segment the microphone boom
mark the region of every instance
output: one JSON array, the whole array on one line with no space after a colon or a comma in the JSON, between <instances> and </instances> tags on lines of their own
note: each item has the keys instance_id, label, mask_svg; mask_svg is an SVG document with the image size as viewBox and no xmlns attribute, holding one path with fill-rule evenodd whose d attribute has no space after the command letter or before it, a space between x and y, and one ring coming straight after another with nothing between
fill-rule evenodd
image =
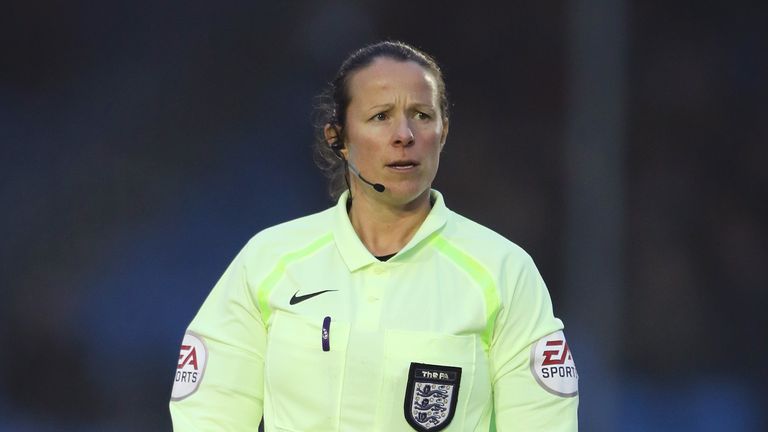
<instances>
[{"instance_id":1,"label":"microphone boom","mask_svg":"<svg viewBox=\"0 0 768 432\"><path fill-rule=\"evenodd\" d=\"M365 179L351 162L348 162L348 166L357 177L362 181L370 186L379 193L383 193L386 189L384 185L380 183L373 183Z\"/></svg>"}]
</instances>

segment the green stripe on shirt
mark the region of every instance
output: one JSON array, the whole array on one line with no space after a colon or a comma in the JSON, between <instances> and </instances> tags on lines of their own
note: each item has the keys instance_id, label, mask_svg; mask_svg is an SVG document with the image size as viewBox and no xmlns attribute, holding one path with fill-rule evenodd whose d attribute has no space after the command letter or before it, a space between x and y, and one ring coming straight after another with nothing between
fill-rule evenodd
<instances>
[{"instance_id":1,"label":"green stripe on shirt","mask_svg":"<svg viewBox=\"0 0 768 432\"><path fill-rule=\"evenodd\" d=\"M481 337L485 345L486 350L490 347L490 343L493 332L493 326L499 309L500 301L498 291L495 283L489 271L470 255L456 247L441 235L434 239L432 243L435 248L465 272L466 272L482 291L486 306L486 328Z\"/></svg>"},{"instance_id":2,"label":"green stripe on shirt","mask_svg":"<svg viewBox=\"0 0 768 432\"><path fill-rule=\"evenodd\" d=\"M268 303L269 297L272 290L285 273L287 266L293 262L306 257L312 254L332 241L333 237L332 233L327 233L309 244L303 248L286 254L279 258L275 266L270 272L259 286L257 292L258 305L261 312L263 322L266 326L272 311Z\"/></svg>"}]
</instances>

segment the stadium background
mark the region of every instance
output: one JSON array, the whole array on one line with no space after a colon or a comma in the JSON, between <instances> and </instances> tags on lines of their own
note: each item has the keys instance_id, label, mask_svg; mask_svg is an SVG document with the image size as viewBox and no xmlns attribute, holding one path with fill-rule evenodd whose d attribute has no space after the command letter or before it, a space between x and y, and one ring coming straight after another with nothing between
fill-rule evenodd
<instances>
[{"instance_id":1,"label":"stadium background","mask_svg":"<svg viewBox=\"0 0 768 432\"><path fill-rule=\"evenodd\" d=\"M768 83L768 8L764 2L573 1L477 2L232 1L228 3L138 0L131 2L9 2L0 16L0 200L0 431L170 431L167 403L181 335L210 288L245 241L263 227L329 207L324 181L313 167L310 149L312 100L351 49L385 38L402 39L433 53L443 65L453 105L451 131L435 186L445 194L449 206L507 236L532 254L550 288L557 314L563 318L581 375L581 429L587 431L762 431L766 430L768 241Z\"/></svg>"}]
</instances>

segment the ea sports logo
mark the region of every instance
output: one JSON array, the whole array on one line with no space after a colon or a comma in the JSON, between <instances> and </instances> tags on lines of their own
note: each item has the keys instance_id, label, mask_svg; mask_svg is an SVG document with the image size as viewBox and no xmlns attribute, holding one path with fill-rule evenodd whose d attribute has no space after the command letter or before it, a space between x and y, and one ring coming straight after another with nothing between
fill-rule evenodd
<instances>
[{"instance_id":1,"label":"ea sports logo","mask_svg":"<svg viewBox=\"0 0 768 432\"><path fill-rule=\"evenodd\" d=\"M191 366L195 370L193 371L198 371L199 369L197 358L197 350L194 345L189 345L181 344L181 351L179 355L179 361L177 369L183 369L187 365Z\"/></svg>"},{"instance_id":2,"label":"ea sports logo","mask_svg":"<svg viewBox=\"0 0 768 432\"><path fill-rule=\"evenodd\" d=\"M172 400L180 400L190 395L196 391L202 378L207 358L207 351L202 338L188 332L184 336L179 353L177 367L175 373L174 383L171 396Z\"/></svg>"},{"instance_id":3,"label":"ea sports logo","mask_svg":"<svg viewBox=\"0 0 768 432\"><path fill-rule=\"evenodd\" d=\"M559 396L570 397L578 394L578 375L572 353L561 330L541 339L533 346L531 354L531 372L538 383L546 390Z\"/></svg>"}]
</instances>

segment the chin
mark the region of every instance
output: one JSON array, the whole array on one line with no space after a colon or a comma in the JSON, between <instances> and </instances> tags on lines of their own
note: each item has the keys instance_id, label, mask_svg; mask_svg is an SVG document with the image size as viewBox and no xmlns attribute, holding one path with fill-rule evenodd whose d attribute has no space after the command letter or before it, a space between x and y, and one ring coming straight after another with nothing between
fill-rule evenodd
<instances>
[{"instance_id":1,"label":"chin","mask_svg":"<svg viewBox=\"0 0 768 432\"><path fill-rule=\"evenodd\" d=\"M387 186L389 194L388 194L392 202L397 204L404 205L416 201L424 196L428 196L430 188L429 184L426 186L404 185L396 185L391 188Z\"/></svg>"}]
</instances>

